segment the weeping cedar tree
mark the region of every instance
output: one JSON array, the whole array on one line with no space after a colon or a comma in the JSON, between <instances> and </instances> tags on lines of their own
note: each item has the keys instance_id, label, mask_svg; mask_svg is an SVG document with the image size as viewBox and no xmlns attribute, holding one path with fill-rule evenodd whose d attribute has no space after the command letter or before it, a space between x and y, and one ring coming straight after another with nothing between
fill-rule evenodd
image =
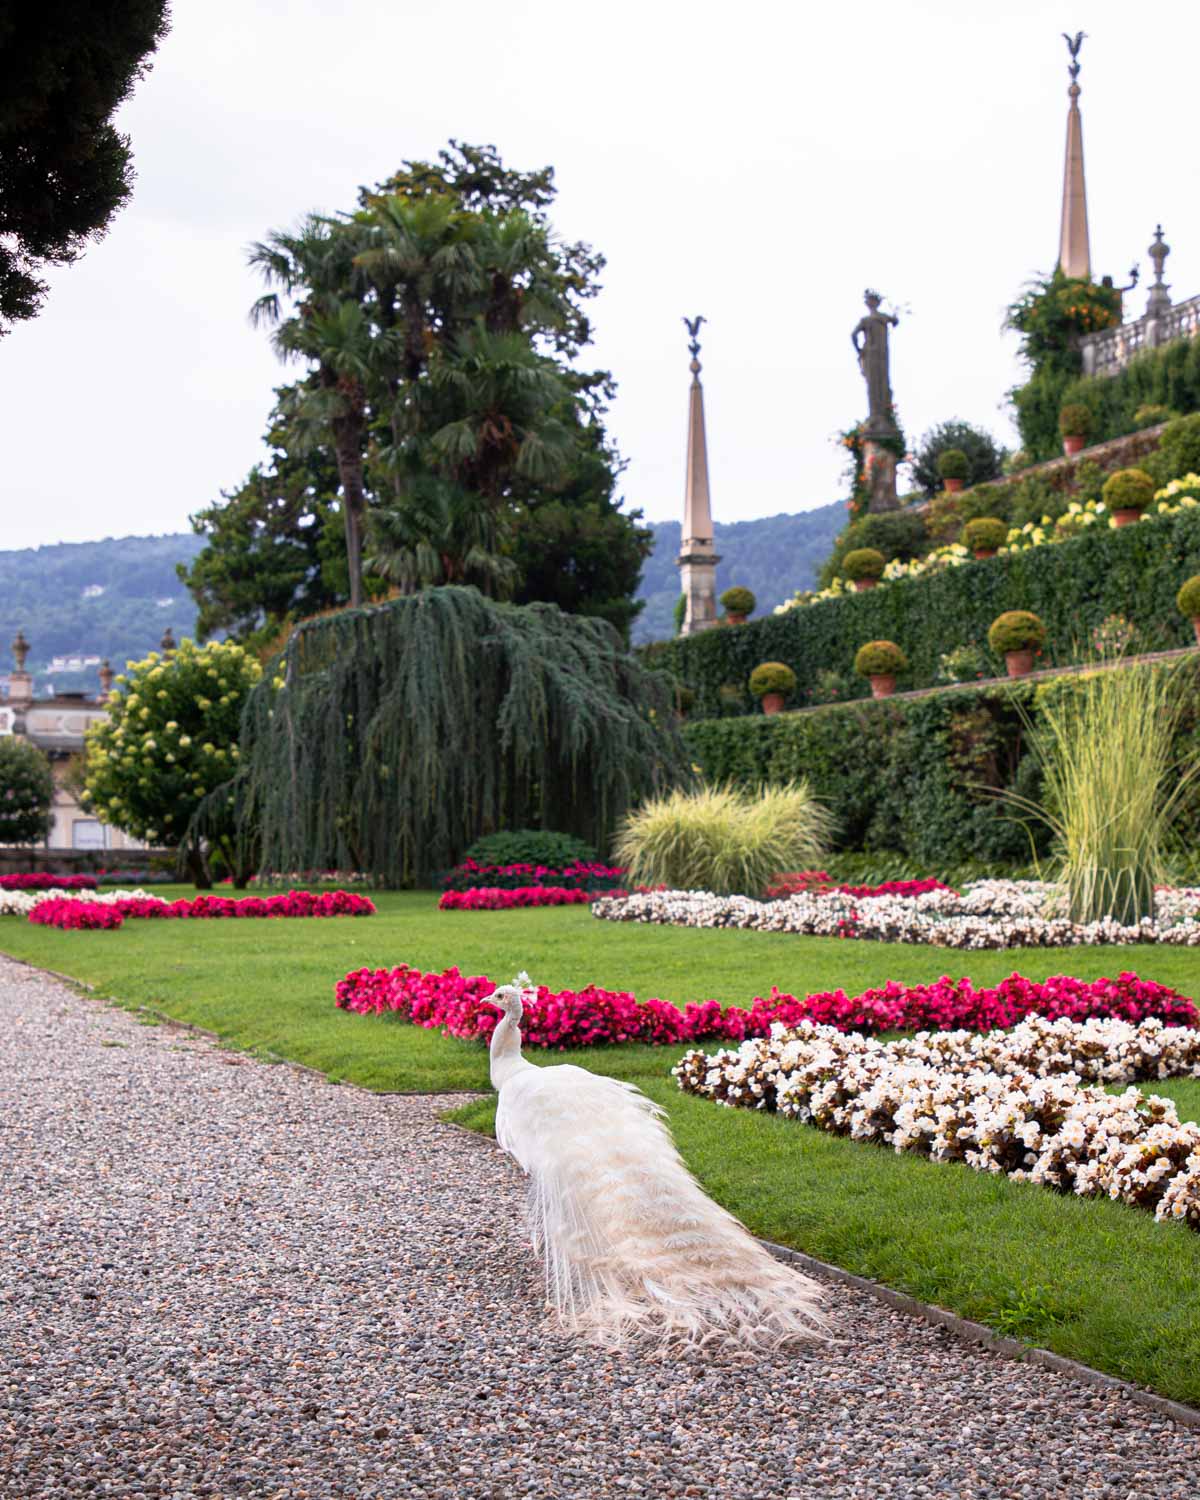
<instances>
[{"instance_id":1,"label":"weeping cedar tree","mask_svg":"<svg viewBox=\"0 0 1200 1500\"><path fill-rule=\"evenodd\" d=\"M439 587L363 610L351 610L300 625L245 707L239 777L213 796L234 799L244 842L256 845L263 871L354 868L389 886L428 882L482 834L507 827L541 826L577 835L596 847L607 847L617 822L638 799L687 773L687 762L674 725L669 679L646 670L621 644L615 629L599 619L566 615L553 605L496 603L469 587Z\"/></svg>"}]
</instances>

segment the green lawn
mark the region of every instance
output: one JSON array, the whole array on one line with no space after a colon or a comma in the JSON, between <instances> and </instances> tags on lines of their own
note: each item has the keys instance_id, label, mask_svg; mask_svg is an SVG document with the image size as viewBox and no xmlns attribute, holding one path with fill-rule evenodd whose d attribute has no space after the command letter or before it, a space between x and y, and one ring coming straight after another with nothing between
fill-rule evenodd
<instances>
[{"instance_id":1,"label":"green lawn","mask_svg":"<svg viewBox=\"0 0 1200 1500\"><path fill-rule=\"evenodd\" d=\"M378 1089L487 1090L486 1050L388 1019L354 1017L335 1010L332 985L350 968L408 963L506 979L520 969L556 988L595 983L681 1003L711 997L743 1004L775 985L796 993L968 974L976 983L993 983L1016 969L1032 978L1065 972L1091 978L1125 969L1200 995L1200 954L1163 947L958 954L935 949L767 934L601 923L579 908L501 913L439 913L429 893L389 893L376 897L380 915L366 920L131 922L118 932L55 932L12 917L0 919L0 951L89 983L101 994L207 1028L235 1047L303 1062L335 1078ZM667 1074L680 1050L637 1046L534 1056L540 1062L571 1061L633 1080L667 1107L682 1151L707 1188L757 1232L1194 1405L1200 1403L1200 1237L1120 1205L1063 1198L1038 1188L884 1151L771 1117L724 1109L677 1093ZM1161 1084L1185 1117L1200 1118L1200 1080ZM493 1105L486 1099L462 1112L466 1123L489 1129Z\"/></svg>"}]
</instances>

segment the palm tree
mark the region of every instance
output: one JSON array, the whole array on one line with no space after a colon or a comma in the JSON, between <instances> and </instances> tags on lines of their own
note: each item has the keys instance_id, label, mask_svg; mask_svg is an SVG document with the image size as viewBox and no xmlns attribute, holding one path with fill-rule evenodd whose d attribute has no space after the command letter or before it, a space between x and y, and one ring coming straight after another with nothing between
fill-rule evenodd
<instances>
[{"instance_id":1,"label":"palm tree","mask_svg":"<svg viewBox=\"0 0 1200 1500\"><path fill-rule=\"evenodd\" d=\"M362 535L367 507L364 453L369 422L368 397L374 370L386 353L372 329L363 304L368 290L367 279L353 261L361 240L353 224L310 215L295 233L275 232L251 249L249 260L273 289L258 299L250 310L252 323L274 326L273 343L281 358L309 360L316 376L296 409L301 426L331 439L342 492L351 606L362 604ZM295 299L290 310L285 310L282 298Z\"/></svg>"},{"instance_id":2,"label":"palm tree","mask_svg":"<svg viewBox=\"0 0 1200 1500\"><path fill-rule=\"evenodd\" d=\"M493 509L481 505L479 497L436 475L416 474L406 485L402 503L376 507L369 518L367 565L371 573L392 582L405 594L441 584L474 584L485 594L502 598L510 596L518 579L517 565L505 553L511 527L511 509Z\"/></svg>"}]
</instances>

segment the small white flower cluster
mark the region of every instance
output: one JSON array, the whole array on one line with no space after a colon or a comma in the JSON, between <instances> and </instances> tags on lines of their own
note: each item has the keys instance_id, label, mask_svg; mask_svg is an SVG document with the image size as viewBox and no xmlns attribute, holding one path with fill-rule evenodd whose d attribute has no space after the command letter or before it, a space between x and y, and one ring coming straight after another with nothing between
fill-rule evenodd
<instances>
[{"instance_id":1,"label":"small white flower cluster","mask_svg":"<svg viewBox=\"0 0 1200 1500\"><path fill-rule=\"evenodd\" d=\"M1153 1211L1159 1220L1181 1221L1200 1229L1200 1124L1181 1123L1171 1101L1129 1087L1119 1096L1081 1082L1082 1078L1118 1082L1146 1076L1200 1075L1200 1033L1150 1020L1135 1026L1118 1020L1054 1021L1033 1017L1010 1031L926 1033L890 1044L808 1022L710 1054L692 1049L672 1071L682 1090L732 1106L772 1111L835 1133L881 1144L1090 1197L1105 1196Z\"/></svg>"},{"instance_id":2,"label":"small white flower cluster","mask_svg":"<svg viewBox=\"0 0 1200 1500\"><path fill-rule=\"evenodd\" d=\"M96 890L51 888L32 891L0 890L0 916L9 915L26 916L43 901L54 899L65 899L102 904L109 904L128 899L149 899L149 893L142 889L118 889L102 892Z\"/></svg>"},{"instance_id":3,"label":"small white flower cluster","mask_svg":"<svg viewBox=\"0 0 1200 1500\"><path fill-rule=\"evenodd\" d=\"M1043 947L1154 942L1200 947L1200 888L1175 888L1156 892L1156 917L1128 927L1109 917L1087 924L1072 922L1066 913L1062 889L1046 882L991 880L966 885L961 895L951 890L929 891L914 897L890 895L858 898L841 892L796 894L780 900L760 901L741 896L719 896L703 891L655 891L599 898L591 907L592 914L601 919L702 927L725 927L922 944L972 950L1034 946Z\"/></svg>"}]
</instances>

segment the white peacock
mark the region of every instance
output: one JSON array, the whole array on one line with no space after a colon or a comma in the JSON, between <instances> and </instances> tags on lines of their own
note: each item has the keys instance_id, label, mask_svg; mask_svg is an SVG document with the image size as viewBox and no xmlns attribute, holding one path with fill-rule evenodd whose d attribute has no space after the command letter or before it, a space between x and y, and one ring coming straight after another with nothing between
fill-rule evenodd
<instances>
[{"instance_id":1,"label":"white peacock","mask_svg":"<svg viewBox=\"0 0 1200 1500\"><path fill-rule=\"evenodd\" d=\"M499 1097L495 1130L500 1146L518 1162L529 1178L529 1220L534 1247L543 1256L547 1299L566 1328L613 1346L638 1335L684 1345L723 1344L760 1348L827 1337L817 1284L776 1261L735 1219L705 1194L682 1160L662 1119L663 1111L634 1086L573 1065L535 1066L521 1056L522 993L533 989L525 973L488 997L504 1013L490 1044L490 1076Z\"/></svg>"}]
</instances>

